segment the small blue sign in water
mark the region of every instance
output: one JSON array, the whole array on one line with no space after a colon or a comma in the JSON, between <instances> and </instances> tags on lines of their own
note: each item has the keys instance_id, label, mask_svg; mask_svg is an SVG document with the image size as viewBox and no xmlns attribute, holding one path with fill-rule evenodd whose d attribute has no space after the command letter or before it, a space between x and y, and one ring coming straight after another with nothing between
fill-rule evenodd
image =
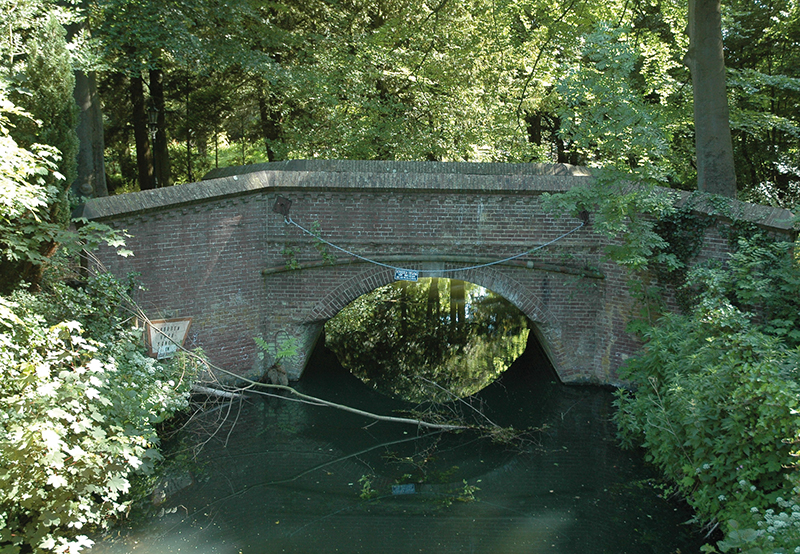
<instances>
[{"instance_id":1,"label":"small blue sign in water","mask_svg":"<svg viewBox=\"0 0 800 554\"><path fill-rule=\"evenodd\" d=\"M392 485L392 495L402 495L415 494L416 490L415 489L415 484L410 484Z\"/></svg>"},{"instance_id":2,"label":"small blue sign in water","mask_svg":"<svg viewBox=\"0 0 800 554\"><path fill-rule=\"evenodd\" d=\"M395 274L394 279L397 281L418 281L419 272L415 270L403 269L395 269Z\"/></svg>"}]
</instances>

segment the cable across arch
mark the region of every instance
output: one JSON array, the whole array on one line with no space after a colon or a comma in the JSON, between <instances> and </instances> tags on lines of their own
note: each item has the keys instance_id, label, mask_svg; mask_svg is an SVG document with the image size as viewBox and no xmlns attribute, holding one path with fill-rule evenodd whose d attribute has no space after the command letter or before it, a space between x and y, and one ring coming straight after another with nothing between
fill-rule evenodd
<instances>
[{"instance_id":1,"label":"cable across arch","mask_svg":"<svg viewBox=\"0 0 800 554\"><path fill-rule=\"evenodd\" d=\"M422 269L413 269L405 268L388 264L363 256L339 246L327 240L320 235L311 231L294 221L290 216L285 215L285 223L296 227L306 234L323 243L328 246L365 262L397 271L406 271L415 272L419 274L433 273L437 274L448 273L453 273L478 269L508 262L533 253L537 251L545 248L559 241L576 232L585 226L585 222L581 222L579 225L548 242L512 256L486 263L464 267L445 269L432 269L428 270Z\"/></svg>"}]
</instances>

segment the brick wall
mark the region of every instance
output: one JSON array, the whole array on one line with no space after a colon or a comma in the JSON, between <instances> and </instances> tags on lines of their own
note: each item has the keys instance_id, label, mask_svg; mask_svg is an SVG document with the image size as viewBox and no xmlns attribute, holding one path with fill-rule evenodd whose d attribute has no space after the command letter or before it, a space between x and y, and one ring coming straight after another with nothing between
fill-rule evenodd
<instances>
[{"instance_id":1,"label":"brick wall","mask_svg":"<svg viewBox=\"0 0 800 554\"><path fill-rule=\"evenodd\" d=\"M89 201L84 215L129 231L133 257L125 259L102 250L101 259L116 275L137 272L144 287L136 298L150 318L193 317L187 347L202 347L213 363L243 375L259 376L264 370L256 355L254 335L274 344L295 337L301 355L287 366L291 377L298 378L324 322L355 298L393 280L392 269L367 263L329 248L336 261L326 265L313 239L271 209L279 196L291 200L290 218L309 230L316 222L324 238L352 252L392 265L427 272L422 275L464 279L493 290L520 308L535 323L535 331L561 378L568 382L616 383L618 366L639 347L636 340L624 331L633 311L624 270L601 259L604 240L587 226L533 255L504 264L461 272L446 271L511 256L552 240L581 224L572 218L556 218L541 209L542 194L585 185L588 179L583 170L562 166L324 162L304 161L225 170L218 178L193 184ZM711 231L702 257L724 256L725 243ZM286 270L289 260L302 269Z\"/></svg>"}]
</instances>

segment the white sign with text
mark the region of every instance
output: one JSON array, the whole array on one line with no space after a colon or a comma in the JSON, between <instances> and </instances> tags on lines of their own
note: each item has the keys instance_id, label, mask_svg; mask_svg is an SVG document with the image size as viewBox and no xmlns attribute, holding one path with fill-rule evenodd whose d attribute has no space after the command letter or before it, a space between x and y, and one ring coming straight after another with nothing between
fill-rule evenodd
<instances>
[{"instance_id":1,"label":"white sign with text","mask_svg":"<svg viewBox=\"0 0 800 554\"><path fill-rule=\"evenodd\" d=\"M173 356L184 342L191 324L191 318L176 318L172 319L153 320L147 323L145 336L150 356L156 357L158 359L165 359Z\"/></svg>"}]
</instances>

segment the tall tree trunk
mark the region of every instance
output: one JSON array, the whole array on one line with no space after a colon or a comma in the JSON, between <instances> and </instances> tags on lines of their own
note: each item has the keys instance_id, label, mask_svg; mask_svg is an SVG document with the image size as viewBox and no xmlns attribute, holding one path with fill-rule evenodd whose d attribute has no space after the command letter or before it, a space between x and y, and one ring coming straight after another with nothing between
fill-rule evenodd
<instances>
[{"instance_id":1,"label":"tall tree trunk","mask_svg":"<svg viewBox=\"0 0 800 554\"><path fill-rule=\"evenodd\" d=\"M273 146L280 138L280 111L276 108L277 98L273 91L266 92L265 89L268 85L262 81L258 95L261 129L269 162L277 161L278 157L274 150Z\"/></svg>"},{"instance_id":2,"label":"tall tree trunk","mask_svg":"<svg viewBox=\"0 0 800 554\"><path fill-rule=\"evenodd\" d=\"M736 197L736 181L726 88L726 82L721 25L720 0L689 0L688 33L690 40L690 47L684 61L691 71L693 88L698 184L698 190L730 197Z\"/></svg>"},{"instance_id":3,"label":"tall tree trunk","mask_svg":"<svg viewBox=\"0 0 800 554\"><path fill-rule=\"evenodd\" d=\"M77 178L72 188L84 196L102 197L108 195L104 162L104 146L103 123L100 99L97 92L96 72L86 73L82 71L75 71L75 82L74 97L79 109L79 121L76 130L79 141L79 150L77 160Z\"/></svg>"},{"instance_id":4,"label":"tall tree trunk","mask_svg":"<svg viewBox=\"0 0 800 554\"><path fill-rule=\"evenodd\" d=\"M79 148L77 156L77 176L71 186L73 191L83 196L100 197L108 195L104 161L104 130L101 103L97 88L97 73L93 71L87 73L81 70L76 70L73 97L79 109L76 131L79 142ZM71 42L79 32L83 31L89 34L88 19L82 19L67 26L67 40ZM79 5L79 10L82 14L87 7L87 0L82 0Z\"/></svg>"},{"instance_id":5,"label":"tall tree trunk","mask_svg":"<svg viewBox=\"0 0 800 554\"><path fill-rule=\"evenodd\" d=\"M150 94L154 106L157 110L157 129L154 144L154 165L156 186L161 187L171 186L169 154L166 127L166 117L163 82L163 72L159 69L154 69L149 71Z\"/></svg>"},{"instance_id":6,"label":"tall tree trunk","mask_svg":"<svg viewBox=\"0 0 800 554\"><path fill-rule=\"evenodd\" d=\"M191 125L192 119L190 115L190 109L191 91L189 77L187 76L185 100L185 116L187 124L186 125L186 142L187 174L188 182L194 182L192 166L192 161L191 140L193 132Z\"/></svg>"},{"instance_id":7,"label":"tall tree trunk","mask_svg":"<svg viewBox=\"0 0 800 554\"><path fill-rule=\"evenodd\" d=\"M400 290L400 296L399 300L400 304L400 335L403 339L406 337L408 329L408 309L409 305L408 292L408 287L409 283L406 281L399 281L398 286Z\"/></svg>"},{"instance_id":8,"label":"tall tree trunk","mask_svg":"<svg viewBox=\"0 0 800 554\"><path fill-rule=\"evenodd\" d=\"M542 141L542 117L540 113L534 113L530 114L526 114L524 118L526 125L526 129L528 137L528 141L532 144L541 145Z\"/></svg>"},{"instance_id":9,"label":"tall tree trunk","mask_svg":"<svg viewBox=\"0 0 800 554\"><path fill-rule=\"evenodd\" d=\"M463 326L465 318L465 302L466 298L465 293L465 282L460 280L452 279L450 281L450 321L452 329L461 329Z\"/></svg>"},{"instance_id":10,"label":"tall tree trunk","mask_svg":"<svg viewBox=\"0 0 800 554\"><path fill-rule=\"evenodd\" d=\"M142 76L131 76L130 89L133 112L134 136L136 147L138 179L141 191L155 188L153 161L147 126L148 119L145 107L144 88Z\"/></svg>"}]
</instances>

